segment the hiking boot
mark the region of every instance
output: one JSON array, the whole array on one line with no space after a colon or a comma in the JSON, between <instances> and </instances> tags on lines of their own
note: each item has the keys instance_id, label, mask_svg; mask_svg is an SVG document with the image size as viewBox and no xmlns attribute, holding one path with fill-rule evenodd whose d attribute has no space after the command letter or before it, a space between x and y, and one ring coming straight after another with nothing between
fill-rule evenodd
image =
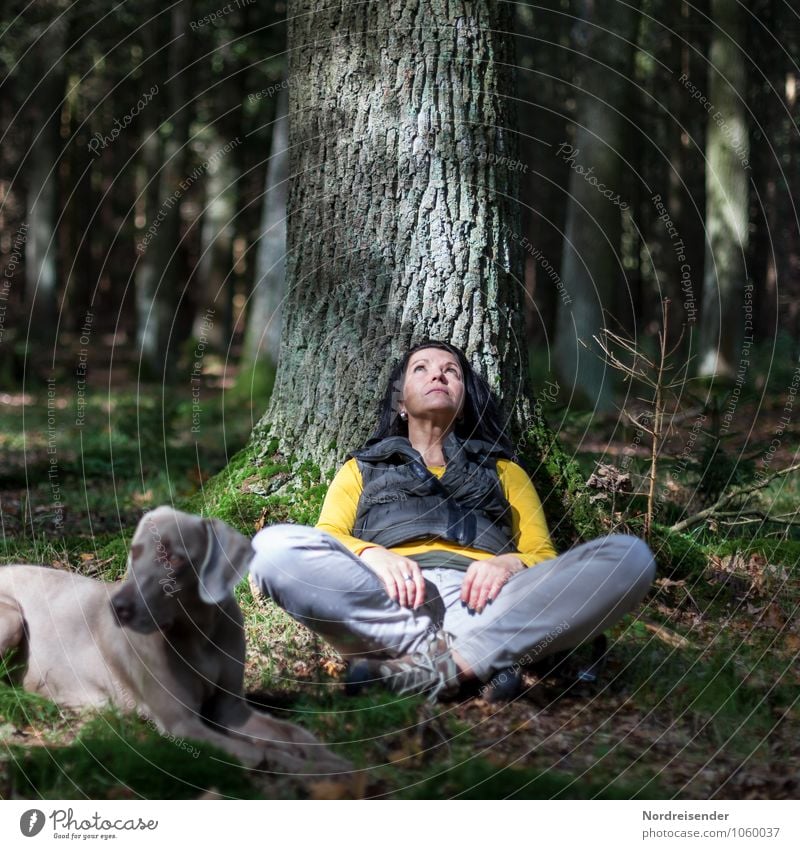
<instances>
[{"instance_id":1,"label":"hiking boot","mask_svg":"<svg viewBox=\"0 0 800 849\"><path fill-rule=\"evenodd\" d=\"M451 652L451 635L441 631L424 650L396 658L359 658L349 665L345 680L345 691L347 695L357 695L368 686L379 684L391 692L401 696L428 693L428 701L434 701L441 696L454 695L458 690L458 670Z\"/></svg>"},{"instance_id":2,"label":"hiking boot","mask_svg":"<svg viewBox=\"0 0 800 849\"><path fill-rule=\"evenodd\" d=\"M512 701L517 698L522 690L522 675L519 667L509 667L495 673L488 683L483 687L481 691L486 701L493 704Z\"/></svg>"}]
</instances>

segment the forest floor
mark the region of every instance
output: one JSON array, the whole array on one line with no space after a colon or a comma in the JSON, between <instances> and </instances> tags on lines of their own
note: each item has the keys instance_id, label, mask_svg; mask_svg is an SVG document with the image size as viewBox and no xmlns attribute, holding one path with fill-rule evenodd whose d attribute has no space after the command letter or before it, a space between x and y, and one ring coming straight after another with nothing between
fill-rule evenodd
<instances>
[{"instance_id":1,"label":"forest floor","mask_svg":"<svg viewBox=\"0 0 800 849\"><path fill-rule=\"evenodd\" d=\"M659 576L642 609L613 628L608 666L594 686L575 683L580 653L566 662L561 673L526 675L524 693L512 703L496 705L475 697L429 707L422 698L400 699L375 693L348 700L341 692L342 663L335 653L244 584L237 590L248 634L247 691L255 704L310 728L357 767L356 783L321 781L309 785L222 765L206 750L197 759L138 720L109 711L76 715L10 686L0 686L0 798L107 798L288 797L493 798L796 798L800 792L800 617L800 545L792 527L770 524L725 526L722 522L695 528L691 542L701 554L700 567L683 573L659 560ZM243 444L264 406L264 395L233 387L208 364L199 397L188 380L164 401L158 388L140 390L122 374L111 392L106 375L91 381L78 401L72 374L48 386L0 395L0 563L35 562L111 580L122 575L130 534L144 511L161 503L186 504ZM599 459L642 477L647 451L631 433L571 415L553 423L588 475ZM752 426L727 444L728 479L771 443L782 411L752 404ZM800 485L789 477L758 495L757 508L787 512L796 506ZM698 505L698 486L665 473L660 483L670 491L669 517ZM774 468L790 463L797 436L787 433L774 455ZM633 499L612 504L610 515L622 521L641 504ZM679 435L665 452L675 460L682 443ZM256 530L249 514L237 523L242 531ZM274 521L268 510L259 521Z\"/></svg>"}]
</instances>

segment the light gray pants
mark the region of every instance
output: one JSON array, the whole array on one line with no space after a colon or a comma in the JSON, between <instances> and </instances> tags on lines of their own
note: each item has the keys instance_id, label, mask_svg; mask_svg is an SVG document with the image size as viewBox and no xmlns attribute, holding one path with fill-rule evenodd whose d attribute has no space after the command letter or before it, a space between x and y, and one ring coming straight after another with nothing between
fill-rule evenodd
<instances>
[{"instance_id":1,"label":"light gray pants","mask_svg":"<svg viewBox=\"0 0 800 849\"><path fill-rule=\"evenodd\" d=\"M256 552L249 567L258 587L297 620L330 642L344 657L374 653L397 656L421 650L440 628L454 636L453 646L481 681L487 681L497 672L514 665L533 662L552 653L574 647L607 629L639 604L653 581L656 567L649 547L638 538L622 535L602 537L513 575L497 596L481 613L472 612L459 600L465 572L447 568L423 569L427 601L415 611L401 606L387 595L384 586L367 565L329 534L312 527L284 524L263 528L251 541Z\"/></svg>"}]
</instances>

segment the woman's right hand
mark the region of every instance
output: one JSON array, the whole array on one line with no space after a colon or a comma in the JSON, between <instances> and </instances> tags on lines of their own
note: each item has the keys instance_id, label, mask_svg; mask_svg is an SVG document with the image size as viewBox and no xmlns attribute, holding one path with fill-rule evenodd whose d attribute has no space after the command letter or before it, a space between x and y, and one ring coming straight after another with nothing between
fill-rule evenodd
<instances>
[{"instance_id":1,"label":"woman's right hand","mask_svg":"<svg viewBox=\"0 0 800 849\"><path fill-rule=\"evenodd\" d=\"M396 554L381 546L373 546L361 552L360 557L382 581L388 595L402 606L416 609L425 601L425 584L421 569L415 561Z\"/></svg>"}]
</instances>

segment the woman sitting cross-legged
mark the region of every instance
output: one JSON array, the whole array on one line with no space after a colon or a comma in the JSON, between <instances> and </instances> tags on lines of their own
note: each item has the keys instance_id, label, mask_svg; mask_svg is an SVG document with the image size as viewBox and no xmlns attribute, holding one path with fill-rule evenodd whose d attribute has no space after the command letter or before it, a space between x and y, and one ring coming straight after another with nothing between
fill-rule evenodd
<instances>
[{"instance_id":1,"label":"woman sitting cross-legged","mask_svg":"<svg viewBox=\"0 0 800 849\"><path fill-rule=\"evenodd\" d=\"M610 535L578 546L558 556L553 548L538 495L524 470L512 460L512 449L500 426L498 408L484 380L475 373L459 348L432 340L409 350L390 375L375 435L343 465L330 485L316 528L285 524L264 528L254 538L255 555L249 568L259 588L299 621L331 643L349 661L347 679L350 693L375 682L398 694L429 692L431 698L457 693L461 683L490 682L510 670L517 681L520 666L583 643L602 632L639 604L654 579L654 556L644 542L632 536Z\"/></svg>"}]
</instances>

